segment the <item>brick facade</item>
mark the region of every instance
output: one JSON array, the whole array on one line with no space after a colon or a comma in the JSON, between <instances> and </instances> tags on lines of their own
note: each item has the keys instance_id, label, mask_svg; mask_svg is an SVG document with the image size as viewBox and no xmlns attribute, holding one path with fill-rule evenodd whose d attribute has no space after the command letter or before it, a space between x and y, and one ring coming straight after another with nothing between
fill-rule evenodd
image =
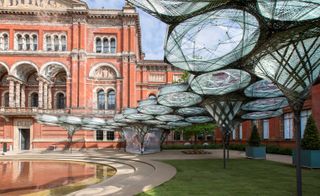
<instances>
[{"instance_id":1,"label":"brick facade","mask_svg":"<svg viewBox=\"0 0 320 196\"><path fill-rule=\"evenodd\" d=\"M109 10L89 9L86 3L78 0L58 1L17 1L3 0L0 9L0 106L0 149L5 141L14 150L21 150L23 145L21 140L24 129L29 130L30 144L30 149L45 149L55 147L63 148L66 143L67 134L64 128L40 125L34 119L35 115L43 113L65 115L63 114L94 116L106 118L111 118L123 108L137 106L137 101L156 94L159 86L172 82L180 77L182 72L161 61L144 60L141 45L141 32L139 22L139 16L134 8L126 5L122 10ZM102 148L119 146L119 134L115 133L113 141L106 141L106 132L102 141L97 141L95 131L80 131L75 134L74 141L74 146L79 148L88 147Z\"/></svg>"}]
</instances>

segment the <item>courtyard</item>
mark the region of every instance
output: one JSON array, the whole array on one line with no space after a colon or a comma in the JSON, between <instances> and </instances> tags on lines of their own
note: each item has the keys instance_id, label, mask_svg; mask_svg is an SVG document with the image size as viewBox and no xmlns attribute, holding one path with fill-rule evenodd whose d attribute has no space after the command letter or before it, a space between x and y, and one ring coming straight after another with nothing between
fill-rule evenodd
<instances>
[{"instance_id":1,"label":"courtyard","mask_svg":"<svg viewBox=\"0 0 320 196\"><path fill-rule=\"evenodd\" d=\"M230 160L227 161L227 169L223 169L222 150L216 150L207 150L212 154L194 155L185 155L179 150L167 150L156 154L142 155L133 155L117 150L98 150L76 151L72 153L62 151L50 152L37 151L14 154L10 154L0 157L1 161L8 160L58 160L105 164L111 166L117 170L114 176L91 185L83 186L81 190L74 190L74 186L70 186L64 190L71 195L87 195L91 194L98 195L194 195L273 195L295 195L295 169L291 164L291 156L267 154L267 160L254 160L246 159L244 152L236 151L230 151ZM319 180L320 178L320 170L303 169L303 179L304 195L316 195L320 190ZM61 192L54 189L39 190L38 194L65 195ZM0 195L10 195L10 191L6 194L0 193ZM60 194L51 194L56 192ZM36 191L33 195L37 195Z\"/></svg>"}]
</instances>

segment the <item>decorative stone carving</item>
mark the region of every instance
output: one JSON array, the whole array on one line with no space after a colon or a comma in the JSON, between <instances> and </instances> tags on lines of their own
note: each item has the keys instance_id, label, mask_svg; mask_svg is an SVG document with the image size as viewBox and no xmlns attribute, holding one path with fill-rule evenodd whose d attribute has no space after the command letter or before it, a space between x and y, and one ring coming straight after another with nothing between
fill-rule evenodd
<instances>
[{"instance_id":1,"label":"decorative stone carving","mask_svg":"<svg viewBox=\"0 0 320 196\"><path fill-rule=\"evenodd\" d=\"M68 6L54 0L23 0L25 1L17 0L0 0L0 6L7 8L20 8L24 9L37 8L39 9L40 8L57 9L62 8L68 8Z\"/></svg>"},{"instance_id":2,"label":"decorative stone carving","mask_svg":"<svg viewBox=\"0 0 320 196\"><path fill-rule=\"evenodd\" d=\"M149 82L165 82L165 75L163 74L150 74L149 77Z\"/></svg>"},{"instance_id":3,"label":"decorative stone carving","mask_svg":"<svg viewBox=\"0 0 320 196\"><path fill-rule=\"evenodd\" d=\"M95 71L95 75L94 78L97 79L112 80L116 79L116 75L114 71L114 70L109 67L105 66L99 68Z\"/></svg>"}]
</instances>

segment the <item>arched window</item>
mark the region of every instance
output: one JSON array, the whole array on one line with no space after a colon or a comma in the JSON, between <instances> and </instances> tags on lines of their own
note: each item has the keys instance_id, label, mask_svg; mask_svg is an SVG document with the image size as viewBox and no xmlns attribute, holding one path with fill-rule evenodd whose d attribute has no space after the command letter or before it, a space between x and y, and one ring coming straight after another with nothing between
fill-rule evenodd
<instances>
[{"instance_id":1,"label":"arched window","mask_svg":"<svg viewBox=\"0 0 320 196\"><path fill-rule=\"evenodd\" d=\"M54 37L54 51L59 51L59 38L56 34Z\"/></svg>"},{"instance_id":2,"label":"arched window","mask_svg":"<svg viewBox=\"0 0 320 196\"><path fill-rule=\"evenodd\" d=\"M46 38L46 50L48 51L52 51L52 43L51 36L47 35Z\"/></svg>"},{"instance_id":3,"label":"arched window","mask_svg":"<svg viewBox=\"0 0 320 196\"><path fill-rule=\"evenodd\" d=\"M108 105L107 109L110 110L111 110L115 109L116 105L116 95L114 90L112 90L108 92Z\"/></svg>"},{"instance_id":4,"label":"arched window","mask_svg":"<svg viewBox=\"0 0 320 196\"><path fill-rule=\"evenodd\" d=\"M97 106L98 110L105 110L105 94L103 90L99 90L101 91L98 91L97 96Z\"/></svg>"},{"instance_id":5,"label":"arched window","mask_svg":"<svg viewBox=\"0 0 320 196\"><path fill-rule=\"evenodd\" d=\"M31 42L30 37L27 33L25 36L26 50L30 50L31 48Z\"/></svg>"},{"instance_id":6,"label":"arched window","mask_svg":"<svg viewBox=\"0 0 320 196\"><path fill-rule=\"evenodd\" d=\"M9 46L9 41L8 36L5 32L1 37L1 33L0 36L0 50L8 50Z\"/></svg>"},{"instance_id":7,"label":"arched window","mask_svg":"<svg viewBox=\"0 0 320 196\"><path fill-rule=\"evenodd\" d=\"M109 51L109 40L106 38L104 38L103 41L103 53L108 53Z\"/></svg>"},{"instance_id":8,"label":"arched window","mask_svg":"<svg viewBox=\"0 0 320 196\"><path fill-rule=\"evenodd\" d=\"M63 35L61 37L61 49L62 51L66 51L67 49L66 37L67 36Z\"/></svg>"},{"instance_id":9,"label":"arched window","mask_svg":"<svg viewBox=\"0 0 320 196\"><path fill-rule=\"evenodd\" d=\"M111 48L110 49L111 51L109 52L114 53L116 53L116 42L115 38L111 38L110 44L111 42Z\"/></svg>"},{"instance_id":10,"label":"arched window","mask_svg":"<svg viewBox=\"0 0 320 196\"><path fill-rule=\"evenodd\" d=\"M57 109L65 109L65 95L62 93L58 93L56 99L56 105Z\"/></svg>"},{"instance_id":11,"label":"arched window","mask_svg":"<svg viewBox=\"0 0 320 196\"><path fill-rule=\"evenodd\" d=\"M18 50L23 50L23 40L21 35L19 33L17 36Z\"/></svg>"},{"instance_id":12,"label":"arched window","mask_svg":"<svg viewBox=\"0 0 320 196\"><path fill-rule=\"evenodd\" d=\"M38 93L32 93L31 96L31 107L38 107Z\"/></svg>"},{"instance_id":13,"label":"arched window","mask_svg":"<svg viewBox=\"0 0 320 196\"><path fill-rule=\"evenodd\" d=\"M102 45L101 40L102 39L98 38L96 40L96 53L101 53L102 51Z\"/></svg>"},{"instance_id":14,"label":"arched window","mask_svg":"<svg viewBox=\"0 0 320 196\"><path fill-rule=\"evenodd\" d=\"M38 46L38 42L37 35L32 35L32 50L35 51L37 50Z\"/></svg>"},{"instance_id":15,"label":"arched window","mask_svg":"<svg viewBox=\"0 0 320 196\"><path fill-rule=\"evenodd\" d=\"M4 107L9 107L9 92L8 92L4 94L4 105L3 103Z\"/></svg>"}]
</instances>

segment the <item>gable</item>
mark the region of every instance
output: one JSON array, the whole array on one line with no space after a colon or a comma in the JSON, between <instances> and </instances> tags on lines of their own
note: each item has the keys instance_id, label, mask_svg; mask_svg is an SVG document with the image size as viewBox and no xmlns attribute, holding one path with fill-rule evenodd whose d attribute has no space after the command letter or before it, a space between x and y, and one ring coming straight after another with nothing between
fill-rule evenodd
<instances>
[{"instance_id":1,"label":"gable","mask_svg":"<svg viewBox=\"0 0 320 196\"><path fill-rule=\"evenodd\" d=\"M59 9L87 9L88 7L86 3L80 0L0 0L0 6L1 8L10 9L42 9L46 10Z\"/></svg>"}]
</instances>

